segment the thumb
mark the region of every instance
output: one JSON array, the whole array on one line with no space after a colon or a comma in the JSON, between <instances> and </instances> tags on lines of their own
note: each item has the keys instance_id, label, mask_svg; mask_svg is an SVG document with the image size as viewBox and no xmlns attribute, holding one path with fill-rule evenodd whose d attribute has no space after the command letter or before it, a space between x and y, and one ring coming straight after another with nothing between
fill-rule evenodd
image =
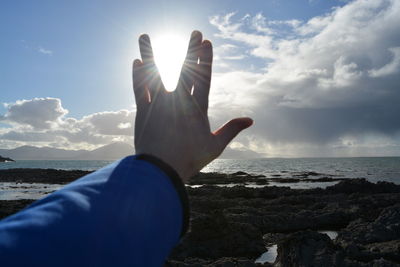
<instances>
[{"instance_id":1,"label":"thumb","mask_svg":"<svg viewBox=\"0 0 400 267\"><path fill-rule=\"evenodd\" d=\"M214 133L215 136L217 140L218 145L221 150L223 150L236 135L243 130L249 127L253 124L253 120L252 119L247 117L242 117L244 118L237 118L233 119L225 124L217 130Z\"/></svg>"}]
</instances>

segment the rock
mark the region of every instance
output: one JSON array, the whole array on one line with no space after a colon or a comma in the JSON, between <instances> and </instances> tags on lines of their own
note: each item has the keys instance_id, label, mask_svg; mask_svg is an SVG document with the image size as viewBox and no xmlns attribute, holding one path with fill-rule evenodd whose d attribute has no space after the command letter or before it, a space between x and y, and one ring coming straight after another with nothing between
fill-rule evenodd
<instances>
[{"instance_id":1,"label":"rock","mask_svg":"<svg viewBox=\"0 0 400 267\"><path fill-rule=\"evenodd\" d=\"M229 221L224 214L219 212L214 212L210 215L204 215L198 216L191 221L191 230L178 246L173 251L171 258L175 260L183 260L186 258L193 258L216 259L223 257L250 257L255 258L260 255L265 249L262 237L262 233L256 228L250 224Z\"/></svg>"},{"instance_id":2,"label":"rock","mask_svg":"<svg viewBox=\"0 0 400 267\"><path fill-rule=\"evenodd\" d=\"M335 185L326 188L328 193L343 193L347 194L356 193L398 193L400 192L400 186L392 183L384 182L379 182L376 184L366 181L366 179L362 178L360 179L346 179Z\"/></svg>"},{"instance_id":3,"label":"rock","mask_svg":"<svg viewBox=\"0 0 400 267\"><path fill-rule=\"evenodd\" d=\"M0 201L0 219L4 218L17 212L21 210L33 202L35 200L4 200Z\"/></svg>"},{"instance_id":4,"label":"rock","mask_svg":"<svg viewBox=\"0 0 400 267\"><path fill-rule=\"evenodd\" d=\"M60 184L64 184L69 183L83 176L92 172L93 171L73 170L66 170L44 169L17 169L10 169L0 170L0 182L6 182L29 183L39 183Z\"/></svg>"},{"instance_id":5,"label":"rock","mask_svg":"<svg viewBox=\"0 0 400 267\"><path fill-rule=\"evenodd\" d=\"M240 184L244 185L247 183L258 183L265 184L269 182L265 180L265 175L254 175L239 171L231 174L227 174L215 172L209 173L203 173L201 172L194 176L189 179L188 184L191 185L203 185L208 184L206 185L221 184Z\"/></svg>"},{"instance_id":6,"label":"rock","mask_svg":"<svg viewBox=\"0 0 400 267\"><path fill-rule=\"evenodd\" d=\"M335 246L331 240L327 235L312 231L305 231L292 234L278 244L278 255L274 265L283 267L288 266L343 266L344 260L344 253L339 247Z\"/></svg>"},{"instance_id":7,"label":"rock","mask_svg":"<svg viewBox=\"0 0 400 267\"><path fill-rule=\"evenodd\" d=\"M356 220L349 224L346 229L340 232L338 239L339 241L344 243L351 242L356 242L362 244L366 244L380 242L385 242L400 239L400 204L395 206L389 207L384 209L376 220L372 222L368 222L361 219L360 220Z\"/></svg>"},{"instance_id":8,"label":"rock","mask_svg":"<svg viewBox=\"0 0 400 267\"><path fill-rule=\"evenodd\" d=\"M207 260L195 258L190 258L186 259L183 261L178 261L172 260L167 262L166 266L177 267L199 267L205 266L232 267L242 267L265 266L273 266L269 264L260 265L254 263L254 261L244 258L229 258L225 257L215 261L211 260Z\"/></svg>"},{"instance_id":9,"label":"rock","mask_svg":"<svg viewBox=\"0 0 400 267\"><path fill-rule=\"evenodd\" d=\"M244 175L249 175L247 173L242 171L239 171L237 172L231 174L233 175L239 176Z\"/></svg>"}]
</instances>

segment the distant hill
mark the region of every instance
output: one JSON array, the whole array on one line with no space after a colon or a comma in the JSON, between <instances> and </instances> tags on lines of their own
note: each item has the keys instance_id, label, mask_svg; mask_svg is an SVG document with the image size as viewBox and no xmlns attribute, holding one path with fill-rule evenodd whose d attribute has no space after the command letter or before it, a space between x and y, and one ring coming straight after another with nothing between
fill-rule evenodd
<instances>
[{"instance_id":1,"label":"distant hill","mask_svg":"<svg viewBox=\"0 0 400 267\"><path fill-rule=\"evenodd\" d=\"M82 153L78 156L80 160L112 160L119 159L126 156L131 155L135 153L134 147L129 144L121 142L116 142L118 143L114 143L107 145L101 147L91 151L87 151Z\"/></svg>"},{"instance_id":2,"label":"distant hill","mask_svg":"<svg viewBox=\"0 0 400 267\"><path fill-rule=\"evenodd\" d=\"M134 147L129 144L121 142L117 142L92 150L70 150L47 147L23 146L12 149L0 149L0 155L11 158L15 160L115 160L135 153ZM264 156L250 150L240 150L232 149L228 147L219 158L236 159L260 158Z\"/></svg>"},{"instance_id":3,"label":"distant hill","mask_svg":"<svg viewBox=\"0 0 400 267\"><path fill-rule=\"evenodd\" d=\"M258 153L251 150L245 149L240 150L236 149L233 149L229 147L227 147L219 158L226 159L250 159L261 158L265 157L263 155Z\"/></svg>"},{"instance_id":4,"label":"distant hill","mask_svg":"<svg viewBox=\"0 0 400 267\"><path fill-rule=\"evenodd\" d=\"M0 156L0 162L4 162L15 161L13 159L9 158L7 158Z\"/></svg>"},{"instance_id":5,"label":"distant hill","mask_svg":"<svg viewBox=\"0 0 400 267\"><path fill-rule=\"evenodd\" d=\"M47 147L22 146L14 149L0 149L0 155L12 158L16 160L113 160L121 158L130 155L134 154L134 147L126 143L119 142L107 145L91 151L87 150L70 150Z\"/></svg>"}]
</instances>

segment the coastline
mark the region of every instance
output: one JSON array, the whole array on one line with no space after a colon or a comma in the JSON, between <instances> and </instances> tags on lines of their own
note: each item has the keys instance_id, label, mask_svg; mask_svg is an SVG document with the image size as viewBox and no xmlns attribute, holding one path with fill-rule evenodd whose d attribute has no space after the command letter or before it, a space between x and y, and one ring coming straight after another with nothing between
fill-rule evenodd
<instances>
[{"instance_id":1,"label":"coastline","mask_svg":"<svg viewBox=\"0 0 400 267\"><path fill-rule=\"evenodd\" d=\"M252 175L242 172L232 174L216 173L203 173L192 179L187 187L191 205L191 226L190 231L172 253L168 261L169 266L201 266L207 264L233 266L256 266L255 262L266 250L275 246L278 254L274 264L266 262L263 266L290 266L303 264L305 266L380 266L394 266L400 263L399 248L400 244L400 185L385 182L371 183L363 179L344 179L332 177L314 179L315 173L309 172L276 185L278 177L274 180L258 175ZM11 169L6 171L0 171L0 182L62 184L68 183L90 172L77 170L67 171L44 169ZM35 200L0 200L0 217L4 217L20 210ZM319 188L307 189L292 189L284 185L296 183L315 183L336 183L323 189ZM337 231L337 237L332 239L320 231Z\"/></svg>"}]
</instances>

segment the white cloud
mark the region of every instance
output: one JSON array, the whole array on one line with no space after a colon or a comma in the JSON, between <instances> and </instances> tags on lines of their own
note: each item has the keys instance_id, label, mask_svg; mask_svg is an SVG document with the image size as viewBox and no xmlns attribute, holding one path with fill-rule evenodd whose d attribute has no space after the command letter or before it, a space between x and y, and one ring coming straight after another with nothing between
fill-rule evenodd
<instances>
[{"instance_id":1,"label":"white cloud","mask_svg":"<svg viewBox=\"0 0 400 267\"><path fill-rule=\"evenodd\" d=\"M342 138L350 136L354 139L366 140L375 145L368 136L382 135L400 146L400 125L398 121L400 114L400 92L397 87L400 82L400 35L398 29L400 22L400 1L391 0L357 0L337 8L324 15L312 18L307 21L268 21L262 14L250 15L241 18L238 14L217 15L210 18L210 22L218 31L215 36L240 48L242 53L259 61L264 59L265 69L261 72L252 72L247 69L238 70L216 74L210 99L217 98L210 107L214 109L213 118L229 118L224 114L238 114L245 113L255 118L255 126L249 130L248 138L240 137L240 142L249 146L257 140L257 152L296 153L305 153L307 148L315 153L320 150L345 154L345 149L338 150L333 148ZM364 142L356 142L358 147L367 146ZM397 145L387 144L388 151Z\"/></svg>"},{"instance_id":2,"label":"white cloud","mask_svg":"<svg viewBox=\"0 0 400 267\"><path fill-rule=\"evenodd\" d=\"M40 53L47 55L53 55L53 51L48 49L46 49L42 47L38 47L37 51Z\"/></svg>"},{"instance_id":3,"label":"white cloud","mask_svg":"<svg viewBox=\"0 0 400 267\"><path fill-rule=\"evenodd\" d=\"M66 115L69 112L61 106L61 100L57 98L36 98L29 100L19 100L14 103L10 103L6 104L7 111L4 116L0 117L0 121L28 125L37 130L44 129L48 129L54 127L61 122L62 117Z\"/></svg>"},{"instance_id":4,"label":"white cloud","mask_svg":"<svg viewBox=\"0 0 400 267\"><path fill-rule=\"evenodd\" d=\"M11 103L6 104L7 111L5 115L0 117L0 121L8 124L12 126L11 128L0 128L0 139L4 141L1 144L7 147L34 143L38 145L50 145L63 148L76 149L86 148L91 149L103 145L118 141L122 142L133 143L133 130L134 112L129 110L107 111L90 114L80 119L70 117L66 117L68 111L62 107L61 100L57 98L35 98L30 100L21 100Z\"/></svg>"}]
</instances>

